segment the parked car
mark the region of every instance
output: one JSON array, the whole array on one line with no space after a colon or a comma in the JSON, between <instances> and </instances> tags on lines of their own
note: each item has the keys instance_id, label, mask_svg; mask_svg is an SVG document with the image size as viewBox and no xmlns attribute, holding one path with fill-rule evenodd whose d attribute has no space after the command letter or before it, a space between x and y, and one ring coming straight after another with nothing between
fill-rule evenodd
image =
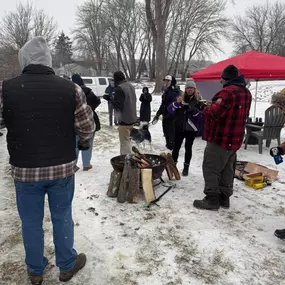
<instances>
[{"instance_id":1,"label":"parked car","mask_svg":"<svg viewBox=\"0 0 285 285\"><path fill-rule=\"evenodd\" d=\"M84 83L87 87L91 88L95 95L101 97L105 94L105 90L109 84L109 80L113 78L109 77L85 77L83 76L82 78L84 82Z\"/></svg>"}]
</instances>

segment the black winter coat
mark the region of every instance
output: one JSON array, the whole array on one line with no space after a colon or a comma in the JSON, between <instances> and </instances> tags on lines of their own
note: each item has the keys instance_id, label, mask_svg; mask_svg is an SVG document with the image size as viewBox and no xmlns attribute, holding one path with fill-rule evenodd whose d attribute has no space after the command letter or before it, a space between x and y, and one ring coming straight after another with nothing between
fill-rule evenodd
<instances>
[{"instance_id":1,"label":"black winter coat","mask_svg":"<svg viewBox=\"0 0 285 285\"><path fill-rule=\"evenodd\" d=\"M99 131L101 128L100 121L98 116L95 110L101 103L101 102L100 98L95 95L91 89L85 86L81 86L81 87L84 92L86 96L87 103L93 111L94 121L96 125L96 127L95 131Z\"/></svg>"},{"instance_id":2,"label":"black winter coat","mask_svg":"<svg viewBox=\"0 0 285 285\"><path fill-rule=\"evenodd\" d=\"M163 118L170 118L174 117L169 113L167 109L169 105L176 101L180 94L178 89L175 88L171 86L171 87L165 90L162 96L162 100L161 105L156 115L158 116L163 115Z\"/></svg>"},{"instance_id":3,"label":"black winter coat","mask_svg":"<svg viewBox=\"0 0 285 285\"><path fill-rule=\"evenodd\" d=\"M139 99L141 101L140 112L140 121L143 122L149 122L151 119L151 108L152 96L149 92L148 88L146 87L143 88L143 92L141 95ZM148 93L144 93L144 90L148 91L146 92Z\"/></svg>"}]
</instances>

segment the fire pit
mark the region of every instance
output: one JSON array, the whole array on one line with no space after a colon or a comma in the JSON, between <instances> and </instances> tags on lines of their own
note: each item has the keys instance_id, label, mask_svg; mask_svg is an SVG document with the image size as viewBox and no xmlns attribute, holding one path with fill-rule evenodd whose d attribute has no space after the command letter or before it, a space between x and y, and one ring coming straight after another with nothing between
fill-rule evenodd
<instances>
[{"instance_id":1,"label":"fire pit","mask_svg":"<svg viewBox=\"0 0 285 285\"><path fill-rule=\"evenodd\" d=\"M148 167L145 168L148 169L152 169L152 176L153 180L160 179L165 168L167 163L167 159L161 156L157 155L149 154L145 154L145 158L146 157L148 161L150 161L152 165ZM125 155L121 155L123 156L119 156L113 157L110 161L112 166L115 172L123 172L125 159Z\"/></svg>"}]
</instances>

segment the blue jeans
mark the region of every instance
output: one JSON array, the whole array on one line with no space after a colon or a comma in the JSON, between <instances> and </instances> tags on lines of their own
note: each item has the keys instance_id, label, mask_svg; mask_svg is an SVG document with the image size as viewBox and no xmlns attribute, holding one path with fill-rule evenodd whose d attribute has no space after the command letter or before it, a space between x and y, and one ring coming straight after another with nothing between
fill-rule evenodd
<instances>
[{"instance_id":1,"label":"blue jeans","mask_svg":"<svg viewBox=\"0 0 285 285\"><path fill-rule=\"evenodd\" d=\"M91 164L90 163L92 156L93 143L95 134L95 132L92 137L90 139L89 145L89 149L87 150L81 151L82 157L82 161L83 167L87 167ZM77 147L76 149L76 153L77 159L78 160L79 151ZM79 138L80 137L76 136L76 147L79 139Z\"/></svg>"},{"instance_id":2,"label":"blue jeans","mask_svg":"<svg viewBox=\"0 0 285 285\"><path fill-rule=\"evenodd\" d=\"M49 181L31 182L23 182L15 181L17 205L19 214L22 222L22 233L26 256L25 260L30 273L35 276L42 275L44 270L48 263L47 259L44 255L44 237L43 226L45 194L47 194L53 227L53 237L55 246L56 264L60 269L60 272L66 272L72 269L75 265L77 252L73 247L74 241L74 224L72 218L72 202L74 194L74 176L62 179Z\"/></svg>"}]
</instances>

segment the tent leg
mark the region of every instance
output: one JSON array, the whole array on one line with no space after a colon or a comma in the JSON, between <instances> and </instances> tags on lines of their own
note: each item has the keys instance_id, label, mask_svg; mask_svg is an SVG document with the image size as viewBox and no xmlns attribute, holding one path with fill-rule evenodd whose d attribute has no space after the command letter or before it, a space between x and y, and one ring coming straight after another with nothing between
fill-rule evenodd
<instances>
[{"instance_id":1,"label":"tent leg","mask_svg":"<svg viewBox=\"0 0 285 285\"><path fill-rule=\"evenodd\" d=\"M256 118L256 112L257 98L258 82L256 79L256 83L255 98L254 113L254 118Z\"/></svg>"}]
</instances>

